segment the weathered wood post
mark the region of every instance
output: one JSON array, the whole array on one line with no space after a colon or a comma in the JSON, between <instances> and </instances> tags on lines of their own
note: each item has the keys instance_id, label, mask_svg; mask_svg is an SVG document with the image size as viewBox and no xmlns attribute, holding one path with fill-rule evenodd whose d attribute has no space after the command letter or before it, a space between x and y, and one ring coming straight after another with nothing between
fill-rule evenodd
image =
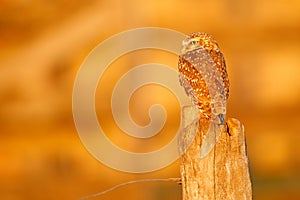
<instances>
[{"instance_id":1,"label":"weathered wood post","mask_svg":"<svg viewBox=\"0 0 300 200\"><path fill-rule=\"evenodd\" d=\"M180 166L182 185L183 200L248 200L252 199L252 193L245 140L244 129L243 125L236 119L231 118L227 120L227 127L225 126L215 146L209 154L205 158L200 158L200 148L204 138L207 128L207 124L202 124L192 123L192 120L195 119L195 113L190 109L194 109L191 107L185 107L183 110L183 123L186 123L180 137L179 142L180 151L185 150L181 158L181 162ZM192 135L195 135L190 145L189 145Z\"/></svg>"}]
</instances>

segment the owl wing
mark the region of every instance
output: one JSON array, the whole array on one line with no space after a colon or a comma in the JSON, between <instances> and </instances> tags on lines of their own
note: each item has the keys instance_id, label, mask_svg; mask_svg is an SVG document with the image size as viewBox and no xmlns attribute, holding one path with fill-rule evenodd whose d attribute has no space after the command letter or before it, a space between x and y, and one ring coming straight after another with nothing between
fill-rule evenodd
<instances>
[{"instance_id":1,"label":"owl wing","mask_svg":"<svg viewBox=\"0 0 300 200\"><path fill-rule=\"evenodd\" d=\"M224 94L225 87L223 78L218 69L216 65L208 53L208 52L201 48L185 53L179 61L180 68L187 76L180 76L180 80L181 84L185 89L188 96L192 98L194 104L198 106L203 113L210 117L209 127L208 130L205 134L203 140L200 153L200 157L202 158L209 154L209 153L214 147L221 133L224 124L224 120L226 112L226 97ZM206 109L206 104L199 99L198 96L202 96L207 97L207 99L210 99L210 105L211 109ZM205 88L206 92L202 92L198 95L196 93L202 90L196 90L200 87ZM209 110L212 113L204 113Z\"/></svg>"}]
</instances>

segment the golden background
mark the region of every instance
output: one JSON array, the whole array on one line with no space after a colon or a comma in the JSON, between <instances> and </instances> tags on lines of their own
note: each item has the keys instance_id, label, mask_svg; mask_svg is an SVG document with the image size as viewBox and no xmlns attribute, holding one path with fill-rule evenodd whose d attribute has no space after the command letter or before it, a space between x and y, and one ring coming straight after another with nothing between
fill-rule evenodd
<instances>
[{"instance_id":1,"label":"golden background","mask_svg":"<svg viewBox=\"0 0 300 200\"><path fill-rule=\"evenodd\" d=\"M72 90L77 71L89 52L98 44L112 35L128 29L151 26L173 29L186 34L197 31L207 32L215 37L224 53L231 83L228 110L228 116L238 118L245 125L254 199L259 200L300 199L300 125L300 81L300 1L266 0L261 1L215 0L210 1L198 0L162 0L143 1L133 0L105 0L45 1L0 0L0 199L7 200L40 199L74 199L98 192L120 183L131 180L149 178L179 177L179 161L161 170L145 174L129 174L116 171L102 164L90 155L81 142L76 131L72 116ZM110 96L113 85L126 70L134 66L149 62L165 63L176 69L177 57L163 52L147 50L140 52L134 52L122 57L112 64L98 87L96 99L97 114L108 136L119 146L130 151L147 152L165 145L174 135L174 131L179 125L179 106L174 97L161 88L154 86L147 86L136 92L130 104L133 120L142 125L148 123L147 110L154 101L165 105L169 118L162 133L148 141L134 140L124 135L114 124L110 109ZM174 183L155 183L142 183L126 186L96 199L169 199L181 199L180 187Z\"/></svg>"}]
</instances>

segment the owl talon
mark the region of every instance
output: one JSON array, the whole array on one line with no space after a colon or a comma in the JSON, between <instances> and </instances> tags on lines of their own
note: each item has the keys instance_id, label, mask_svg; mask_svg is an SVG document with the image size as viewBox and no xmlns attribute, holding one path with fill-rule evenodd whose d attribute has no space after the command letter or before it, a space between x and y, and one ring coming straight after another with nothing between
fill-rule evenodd
<instances>
[{"instance_id":1,"label":"owl talon","mask_svg":"<svg viewBox=\"0 0 300 200\"><path fill-rule=\"evenodd\" d=\"M218 125L220 126L225 124L224 114L223 116L223 114L219 114L218 116L220 120L220 123Z\"/></svg>"}]
</instances>

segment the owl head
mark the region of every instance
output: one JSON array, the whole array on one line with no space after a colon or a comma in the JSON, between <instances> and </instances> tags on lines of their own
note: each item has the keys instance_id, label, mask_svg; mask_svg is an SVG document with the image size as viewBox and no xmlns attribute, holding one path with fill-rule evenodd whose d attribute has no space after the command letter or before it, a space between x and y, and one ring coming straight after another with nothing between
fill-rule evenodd
<instances>
[{"instance_id":1,"label":"owl head","mask_svg":"<svg viewBox=\"0 0 300 200\"><path fill-rule=\"evenodd\" d=\"M211 35L201 32L195 32L186 36L182 43L181 54L185 54L187 52L192 51L199 48L202 48L208 51L208 52L212 51L212 50L217 52L220 51L218 45L216 41Z\"/></svg>"}]
</instances>

